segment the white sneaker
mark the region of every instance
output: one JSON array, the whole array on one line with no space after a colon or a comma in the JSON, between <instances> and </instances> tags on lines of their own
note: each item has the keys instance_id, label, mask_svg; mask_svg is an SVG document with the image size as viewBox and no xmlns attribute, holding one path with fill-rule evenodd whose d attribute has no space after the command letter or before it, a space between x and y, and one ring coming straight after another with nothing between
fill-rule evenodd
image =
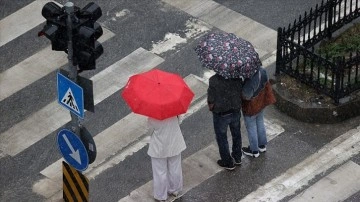
<instances>
[{"instance_id":1,"label":"white sneaker","mask_svg":"<svg viewBox=\"0 0 360 202\"><path fill-rule=\"evenodd\" d=\"M259 151L253 151L249 148L251 147L243 147L242 150L244 154L255 158L259 157L260 155Z\"/></svg>"},{"instance_id":2,"label":"white sneaker","mask_svg":"<svg viewBox=\"0 0 360 202\"><path fill-rule=\"evenodd\" d=\"M266 146L264 145L260 145L259 147L259 151L262 152L266 152Z\"/></svg>"}]
</instances>

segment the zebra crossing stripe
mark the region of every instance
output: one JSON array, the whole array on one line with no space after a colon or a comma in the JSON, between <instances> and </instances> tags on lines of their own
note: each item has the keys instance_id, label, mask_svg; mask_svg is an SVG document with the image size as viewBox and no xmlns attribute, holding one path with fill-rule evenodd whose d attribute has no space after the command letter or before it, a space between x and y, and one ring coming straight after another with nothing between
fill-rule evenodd
<instances>
[{"instance_id":1,"label":"zebra crossing stripe","mask_svg":"<svg viewBox=\"0 0 360 202\"><path fill-rule=\"evenodd\" d=\"M71 118L67 110L65 110L55 101L54 101L28 117L28 118L18 123L0 135L0 150L9 155L14 156L16 155L56 130L71 120ZM115 63L91 78L94 84L94 104L97 104L125 86L128 79L131 75L141 72L149 70L154 67L163 62L164 60L158 56L142 48L139 48L121 60Z\"/></svg>"},{"instance_id":2,"label":"zebra crossing stripe","mask_svg":"<svg viewBox=\"0 0 360 202\"><path fill-rule=\"evenodd\" d=\"M65 162L63 160L62 164L63 176L63 199L66 201L80 201L84 202L89 201L89 181L86 176L85 176L79 171L73 168Z\"/></svg>"},{"instance_id":3,"label":"zebra crossing stripe","mask_svg":"<svg viewBox=\"0 0 360 202\"><path fill-rule=\"evenodd\" d=\"M183 160L182 164L182 168L184 177L184 185L183 194L200 184L202 182L211 177L222 170L216 163L218 156L218 151L217 146L213 143L208 146L204 149L197 152L192 155L184 160ZM137 189L133 191L127 196L119 200L119 202L129 202L146 201L150 201L153 197L152 190L152 186L153 182L149 180L149 182L145 184ZM173 199L172 197L166 201L172 201Z\"/></svg>"},{"instance_id":4,"label":"zebra crossing stripe","mask_svg":"<svg viewBox=\"0 0 360 202\"><path fill-rule=\"evenodd\" d=\"M91 179L94 178L105 170L119 163L128 156L131 155L147 145L148 141L147 137L148 137L145 117L132 113L94 137L94 139L97 143L98 155L96 161L83 173ZM181 116L181 120L185 119L206 105L207 82L209 77L214 74L211 72L204 72L204 79L193 75L189 75L184 79L191 89L194 91L195 95L194 99L187 113ZM55 195L55 197L50 200L54 200L59 196L55 194L56 187L53 182L59 181L61 172L58 170L61 159L46 168L43 171L39 172L48 178L41 180L37 183L33 185L35 192L44 196L50 196ZM267 130L269 141L285 130L278 124L276 120L271 120L265 119L265 123ZM130 144L134 145L129 148L114 156L115 153L122 150ZM44 190L42 187L52 187L54 188ZM122 131L121 136L118 131ZM132 144L137 141L139 141L136 144ZM112 156L110 160L108 156Z\"/></svg>"},{"instance_id":5,"label":"zebra crossing stripe","mask_svg":"<svg viewBox=\"0 0 360 202\"><path fill-rule=\"evenodd\" d=\"M177 8L182 10L195 17L203 21L224 31L229 33L233 33L239 37L249 41L253 44L260 57L273 53L276 49L277 33L276 31L261 24L222 5L214 1L210 0L161 0Z\"/></svg>"},{"instance_id":6,"label":"zebra crossing stripe","mask_svg":"<svg viewBox=\"0 0 360 202\"><path fill-rule=\"evenodd\" d=\"M219 157L218 148L215 142L201 150L195 153L184 160L182 164L184 179L184 183L183 194L194 188L199 185L206 180L210 178L216 174L224 170L223 168L219 167L216 163ZM119 202L125 202L148 201L153 198L152 191L152 181L150 181L137 189L133 191L127 196L119 200ZM280 125L276 124L276 120L271 120L265 119L265 126L267 130L268 138L268 142L274 138L278 135L285 131ZM173 201L176 199L174 197L170 197L167 201Z\"/></svg>"},{"instance_id":7,"label":"zebra crossing stripe","mask_svg":"<svg viewBox=\"0 0 360 202\"><path fill-rule=\"evenodd\" d=\"M45 18L41 14L42 7L47 3L47 1L41 0L36 0L23 8L12 14L0 21L0 47L11 41L16 38L42 23L45 22ZM55 3L62 6L56 2Z\"/></svg>"},{"instance_id":8,"label":"zebra crossing stripe","mask_svg":"<svg viewBox=\"0 0 360 202\"><path fill-rule=\"evenodd\" d=\"M359 165L352 161L349 161L329 174L294 198L289 201L290 202L316 201L325 201L323 202L332 201L345 201L347 198L360 191L360 165Z\"/></svg>"},{"instance_id":9,"label":"zebra crossing stripe","mask_svg":"<svg viewBox=\"0 0 360 202\"><path fill-rule=\"evenodd\" d=\"M195 153L183 161L184 187L183 194L200 184L217 173L223 170L223 168L221 168L215 163L218 159L218 150L216 144L217 143L213 143L201 151ZM119 200L119 202L127 202L148 201L153 198L152 191L152 181L150 181L137 189L133 191L127 196ZM265 126L267 131L268 141L270 141L280 134L286 131L278 124L278 120L271 120L264 118ZM204 99L197 102L199 106L193 106L193 108L197 109L205 106L207 102L205 97ZM214 73L210 72L205 72L205 79L202 79L203 82L207 84L208 78ZM177 198L171 197L166 201L173 201ZM186 113L183 117L189 117ZM195 110L191 108L187 111ZM139 144L143 144L141 141Z\"/></svg>"},{"instance_id":10,"label":"zebra crossing stripe","mask_svg":"<svg viewBox=\"0 0 360 202\"><path fill-rule=\"evenodd\" d=\"M149 134L145 116L138 115L138 114L131 113L94 137L97 147L97 156L95 160L88 169L84 172L90 179L94 178L103 171L119 163L127 156L131 155L145 146L148 142L146 138ZM186 114L186 118L201 108L197 106L206 94L207 86L204 82L200 80L194 75L190 74L184 79L187 84L193 91L195 95L190 108L189 113ZM62 159L60 159L40 172L49 179L48 181L44 180L33 186L49 187L52 183L60 180L61 176L61 172L59 169ZM40 188L36 188L42 191L36 193L46 196L54 194L48 193L50 191L52 192L57 189L44 190ZM124 151L119 155L114 155L130 145L133 145L129 150ZM134 145L134 142L139 142ZM191 108L197 109L195 111Z\"/></svg>"},{"instance_id":11,"label":"zebra crossing stripe","mask_svg":"<svg viewBox=\"0 0 360 202\"><path fill-rule=\"evenodd\" d=\"M68 62L66 53L60 52L52 51L50 45L42 50L21 62L8 69L0 74L0 86L6 86L6 88L2 88L0 92L0 101L1 101L29 85L45 76L59 68L64 65ZM99 42L104 42L116 35L107 29L105 27L103 30L103 35L99 38Z\"/></svg>"},{"instance_id":12,"label":"zebra crossing stripe","mask_svg":"<svg viewBox=\"0 0 360 202\"><path fill-rule=\"evenodd\" d=\"M260 187L255 191L251 193L241 200L239 202L262 201L279 201L288 196L292 195L302 187L306 185L316 176L324 172L334 166L344 163L353 156L360 153L360 125L355 129L351 130L340 136L329 143L297 165L289 169L280 176L271 180L271 181Z\"/></svg>"}]
</instances>

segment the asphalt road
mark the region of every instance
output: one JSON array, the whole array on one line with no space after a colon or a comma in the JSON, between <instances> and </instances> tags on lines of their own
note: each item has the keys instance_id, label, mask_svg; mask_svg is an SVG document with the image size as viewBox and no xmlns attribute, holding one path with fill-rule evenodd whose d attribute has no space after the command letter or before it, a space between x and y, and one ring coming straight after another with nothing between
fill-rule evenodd
<instances>
[{"instance_id":1,"label":"asphalt road","mask_svg":"<svg viewBox=\"0 0 360 202\"><path fill-rule=\"evenodd\" d=\"M337 124L318 124L302 123L281 113L273 105L266 109L266 125L270 139L267 152L256 159L244 157L243 164L233 172L227 172L217 167L215 161L218 157L214 136L211 113L207 109L205 101L207 82L210 72L202 67L193 49L202 35L208 32L233 31L240 37L248 37L260 54L268 71L273 72L277 28L286 26L321 1L269 0L254 1L232 0L202 1L186 0L186 2L165 0L110 0L95 2L101 7L103 14L99 21L106 32L101 36L104 53L97 61L97 70L82 72L81 76L94 80L95 113L86 111L82 123L94 138L98 153L97 159L84 173L90 180L90 201L129 201L138 196L137 201L152 201L151 186L152 176L150 158L146 153L149 132L144 125L143 117L133 113L119 95L129 76L155 67L182 75L195 92L196 96L187 115L183 117L181 126L187 146L182 155L185 180L184 185L184 195L176 201L276 201L304 200L309 194L316 202L319 196L311 193L325 193L331 200L350 201L360 201L360 173L359 116ZM50 51L50 41L37 35L46 21L40 16L42 5L48 1L36 0L1 0L0 5L0 70L0 201L58 201L62 194L61 155L55 140L59 130L69 127L70 113L57 103L56 73L58 68L66 69L66 53ZM322 179L332 179L333 184L339 184L335 192L330 188L320 190L314 185L324 183ZM349 175L342 176L340 171L352 172L347 184L341 184ZM244 124L242 128L243 145L248 146ZM73 3L82 9L88 2L80 0ZM67 1L56 1L62 5ZM259 29L264 32L250 32ZM355 186L350 192L348 186Z\"/></svg>"}]
</instances>

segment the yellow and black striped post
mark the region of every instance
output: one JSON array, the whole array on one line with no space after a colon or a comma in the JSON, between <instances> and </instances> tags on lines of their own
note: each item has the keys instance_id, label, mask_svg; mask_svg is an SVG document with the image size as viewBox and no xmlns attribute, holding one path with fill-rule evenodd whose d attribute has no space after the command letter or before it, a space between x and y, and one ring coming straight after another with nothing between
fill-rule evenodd
<instances>
[{"instance_id":1,"label":"yellow and black striped post","mask_svg":"<svg viewBox=\"0 0 360 202\"><path fill-rule=\"evenodd\" d=\"M63 169L63 197L64 201L69 202L88 202L89 200L89 181L81 172L70 166L70 165L63 161L62 167Z\"/></svg>"}]
</instances>

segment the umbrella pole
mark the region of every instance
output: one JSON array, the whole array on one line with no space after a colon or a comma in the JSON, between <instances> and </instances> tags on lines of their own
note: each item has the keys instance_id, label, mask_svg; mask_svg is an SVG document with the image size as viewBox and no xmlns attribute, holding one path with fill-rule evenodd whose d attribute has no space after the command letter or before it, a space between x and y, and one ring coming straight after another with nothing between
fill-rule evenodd
<instances>
[{"instance_id":1,"label":"umbrella pole","mask_svg":"<svg viewBox=\"0 0 360 202\"><path fill-rule=\"evenodd\" d=\"M73 54L74 56L73 49L72 30L73 25L72 20L74 16L74 5L72 2L68 2L64 5L65 7L65 11L67 14L67 33L69 41L68 42L68 62L69 78L76 83L77 83L77 74L78 74L77 70L77 66L74 65L73 60ZM71 118L71 130L80 137L80 121L79 117L70 112Z\"/></svg>"}]
</instances>

